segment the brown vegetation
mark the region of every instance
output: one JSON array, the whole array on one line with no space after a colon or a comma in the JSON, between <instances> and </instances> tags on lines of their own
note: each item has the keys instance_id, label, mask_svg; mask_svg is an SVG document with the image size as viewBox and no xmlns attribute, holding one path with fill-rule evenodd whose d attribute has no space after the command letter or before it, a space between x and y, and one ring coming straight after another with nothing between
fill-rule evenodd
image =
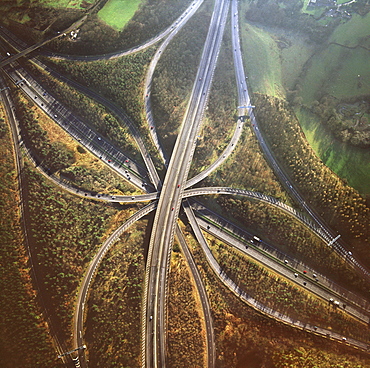
<instances>
[{"instance_id":1,"label":"brown vegetation","mask_svg":"<svg viewBox=\"0 0 370 368\"><path fill-rule=\"evenodd\" d=\"M168 309L168 353L171 358L168 360L169 368L186 367L200 368L204 366L205 342L205 336L199 312L200 306L199 297L196 293L186 262L182 254L178 252L177 247L174 247L174 251L172 257L169 278Z\"/></svg>"},{"instance_id":2,"label":"brown vegetation","mask_svg":"<svg viewBox=\"0 0 370 368\"><path fill-rule=\"evenodd\" d=\"M140 367L141 339L141 302L145 265L143 244L147 221L140 221L134 225L120 237L119 241L108 251L99 267L94 281L91 286L91 292L88 302L88 308L86 324L86 342L88 347L89 367Z\"/></svg>"},{"instance_id":3,"label":"brown vegetation","mask_svg":"<svg viewBox=\"0 0 370 368\"><path fill-rule=\"evenodd\" d=\"M213 313L216 336L217 357L216 366L220 368L258 368L262 367L269 368L283 367L312 368L316 367L321 368L336 367L340 364L349 368L366 368L370 363L370 359L367 354L359 352L343 344L310 334L300 330L292 328L262 315L244 304L222 285L208 265L200 248L196 246L193 238L188 233L187 239L193 244L194 254L207 288Z\"/></svg>"},{"instance_id":4,"label":"brown vegetation","mask_svg":"<svg viewBox=\"0 0 370 368\"><path fill-rule=\"evenodd\" d=\"M50 94L86 124L106 138L124 152L129 152L131 157L139 163L142 163L140 154L133 139L126 126L122 126L118 120L112 114L109 110L65 83L58 80L51 75L37 68L33 67L32 72ZM69 71L63 69L63 73L69 75ZM90 80L90 76L87 75L85 79ZM68 62L64 66L68 69Z\"/></svg>"},{"instance_id":5,"label":"brown vegetation","mask_svg":"<svg viewBox=\"0 0 370 368\"><path fill-rule=\"evenodd\" d=\"M231 198L228 196L220 196L214 201L207 196L201 199L211 208L219 212L223 212L223 216L240 226L245 228L251 233L258 234L261 238L287 254L301 261L321 273L328 276L332 280L341 285L361 295L365 298L369 299L368 282L358 275L354 269L350 266L309 229L301 223L280 209L269 205L265 203L244 198Z\"/></svg>"},{"instance_id":6,"label":"brown vegetation","mask_svg":"<svg viewBox=\"0 0 370 368\"><path fill-rule=\"evenodd\" d=\"M252 134L248 125L244 126L245 132L240 139L239 143L230 159L228 160L205 180L205 185L218 185L227 186L256 191L272 196L288 204L291 204L290 200L274 173L266 161L259 147L258 142L254 134Z\"/></svg>"},{"instance_id":7,"label":"brown vegetation","mask_svg":"<svg viewBox=\"0 0 370 368\"><path fill-rule=\"evenodd\" d=\"M370 259L367 245L370 238L370 211L365 199L355 190L347 185L319 160L305 139L294 113L290 109L285 101L259 94L255 94L256 110L258 120L261 128L274 154L287 173L294 182L300 192L324 219L329 224L340 233L347 242L352 245L364 263L370 265Z\"/></svg>"},{"instance_id":8,"label":"brown vegetation","mask_svg":"<svg viewBox=\"0 0 370 368\"><path fill-rule=\"evenodd\" d=\"M82 274L86 266L97 250L105 233L111 225L112 217L117 211L113 207L100 204L67 194L49 182L29 165L24 168L27 197L27 211L30 216L26 219L31 247L31 252L42 295L52 313L54 324L60 327L59 336L63 339L69 339L69 333L71 325L74 307L76 291Z\"/></svg>"},{"instance_id":9,"label":"brown vegetation","mask_svg":"<svg viewBox=\"0 0 370 368\"><path fill-rule=\"evenodd\" d=\"M370 337L367 324L357 320L337 309L326 301L311 295L304 289L281 276L276 274L264 266L242 254L241 252L230 246L216 240L212 237L208 236L212 244L211 248L213 253L224 272L243 290L249 295L265 306L288 316L293 319L332 330L344 336L349 336L365 342L369 342Z\"/></svg>"},{"instance_id":10,"label":"brown vegetation","mask_svg":"<svg viewBox=\"0 0 370 368\"><path fill-rule=\"evenodd\" d=\"M57 356L45 318L41 311L39 300L31 279L32 265L29 260L26 248L26 243L22 231L19 205L20 197L18 191L18 182L10 133L6 123L3 109L0 104L0 144L2 148L2 158L0 162L0 216L1 220L0 233L0 313L0 358L2 367L6 368L17 367L31 368L38 367L60 367ZM21 348L22 354L18 354Z\"/></svg>"},{"instance_id":11,"label":"brown vegetation","mask_svg":"<svg viewBox=\"0 0 370 368\"><path fill-rule=\"evenodd\" d=\"M151 98L154 120L156 123L157 132L164 146L165 150L169 156L177 136L178 130L182 120L195 78L202 50L207 33L210 18L208 13L202 8L190 19L183 29L171 42L161 57L156 68L153 78Z\"/></svg>"},{"instance_id":12,"label":"brown vegetation","mask_svg":"<svg viewBox=\"0 0 370 368\"><path fill-rule=\"evenodd\" d=\"M33 156L37 164L41 165L50 173L54 173L63 169L71 165L75 160L73 152L63 142L57 141L50 142L47 133L39 124L40 111L32 108L33 104L29 102L16 90L13 94L14 105L16 106L16 113L19 120L22 133L23 140L27 148L31 150Z\"/></svg>"},{"instance_id":13,"label":"brown vegetation","mask_svg":"<svg viewBox=\"0 0 370 368\"><path fill-rule=\"evenodd\" d=\"M229 27L226 27L224 36L215 71L212 85L209 96L209 99L200 135L197 140L197 144L189 175L192 176L211 164L221 153L225 148L235 129L237 120L237 114L236 105L237 97L235 83L235 77Z\"/></svg>"}]
</instances>

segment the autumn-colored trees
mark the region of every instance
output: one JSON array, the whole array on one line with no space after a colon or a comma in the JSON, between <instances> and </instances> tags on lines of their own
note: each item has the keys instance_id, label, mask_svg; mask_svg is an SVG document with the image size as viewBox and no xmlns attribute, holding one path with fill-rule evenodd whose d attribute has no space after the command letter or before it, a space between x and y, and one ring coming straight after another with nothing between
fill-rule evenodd
<instances>
[{"instance_id":1,"label":"autumn-colored trees","mask_svg":"<svg viewBox=\"0 0 370 368\"><path fill-rule=\"evenodd\" d=\"M146 221L142 221L133 225L133 227L122 235L120 240L107 252L98 270L94 281L91 286L91 292L88 302L86 338L89 353L90 367L123 367L140 368L141 340L141 300L145 265L143 251L143 240L145 232Z\"/></svg>"},{"instance_id":2,"label":"autumn-colored trees","mask_svg":"<svg viewBox=\"0 0 370 368\"><path fill-rule=\"evenodd\" d=\"M344 344L340 345L336 342L313 335L297 329L292 328L260 314L240 301L233 293L223 286L208 264L200 247L195 245L195 240L188 234L187 239L193 243L191 248L205 284L208 293L212 311L217 349L216 366L222 368L237 368L246 366L256 368L263 367L291 367L282 364L285 360L295 362L302 356L307 357L306 352L302 348L310 352L306 364L301 367L328 367L332 364L339 363L350 368L366 368L369 364L368 354L356 351ZM300 365L293 365L294 368Z\"/></svg>"},{"instance_id":3,"label":"autumn-colored trees","mask_svg":"<svg viewBox=\"0 0 370 368\"><path fill-rule=\"evenodd\" d=\"M5 122L2 107L0 105L0 116L1 126L4 130L0 137L0 144L2 148L2 158L0 162L0 283L0 356L1 366L5 368L21 367L28 368L41 367L39 368L60 367L57 357L57 353L53 346L48 326L40 304L40 300L32 282L32 263L29 263L26 239L22 231L19 204L20 198L17 191L18 183L9 129Z\"/></svg>"},{"instance_id":4,"label":"autumn-colored trees","mask_svg":"<svg viewBox=\"0 0 370 368\"><path fill-rule=\"evenodd\" d=\"M329 224L340 233L349 244L355 247L363 262L370 264L370 258L366 244L369 240L370 232L370 211L365 199L355 190L347 185L323 164L306 141L294 114L285 101L255 93L256 113L261 128L273 153L297 187L302 195L325 220Z\"/></svg>"},{"instance_id":5,"label":"autumn-colored trees","mask_svg":"<svg viewBox=\"0 0 370 368\"><path fill-rule=\"evenodd\" d=\"M160 137L169 156L177 135L177 131L181 123L195 78L210 19L209 13L204 10L197 12L188 22L179 34L176 35L164 52L158 63L153 77L151 99L154 120L158 134Z\"/></svg>"},{"instance_id":6,"label":"autumn-colored trees","mask_svg":"<svg viewBox=\"0 0 370 368\"><path fill-rule=\"evenodd\" d=\"M195 292L192 280L184 258L181 253L175 251L172 258L169 279L168 308L168 345L169 355L171 358L168 362L170 368L192 367L196 368L200 368L204 366L205 342L200 316L199 306L196 300Z\"/></svg>"},{"instance_id":7,"label":"autumn-colored trees","mask_svg":"<svg viewBox=\"0 0 370 368\"><path fill-rule=\"evenodd\" d=\"M75 300L76 292L81 277L87 264L97 250L111 217L116 211L112 208L71 196L60 190L54 185L47 182L43 176L27 165L24 170L27 185L25 189L27 193L27 201L25 205L29 216L26 220L31 248L31 253L41 292L49 308L54 324L61 327L59 333L61 339L69 339Z\"/></svg>"},{"instance_id":8,"label":"autumn-colored trees","mask_svg":"<svg viewBox=\"0 0 370 368\"><path fill-rule=\"evenodd\" d=\"M212 238L212 250L224 272L244 291L263 305L278 311L294 319L322 327L332 329L337 332L368 341L370 340L366 323L357 322L357 321L345 315L328 303L311 296L298 286L271 272L261 265L246 257L240 252L227 245L220 243Z\"/></svg>"}]
</instances>

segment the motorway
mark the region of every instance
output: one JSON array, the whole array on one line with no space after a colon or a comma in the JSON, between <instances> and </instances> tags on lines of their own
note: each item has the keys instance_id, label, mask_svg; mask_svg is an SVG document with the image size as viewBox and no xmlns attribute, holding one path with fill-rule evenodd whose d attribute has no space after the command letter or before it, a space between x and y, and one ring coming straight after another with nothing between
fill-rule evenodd
<instances>
[{"instance_id":1,"label":"motorway","mask_svg":"<svg viewBox=\"0 0 370 368\"><path fill-rule=\"evenodd\" d=\"M192 273L195 283L197 287L200 301L202 305L205 323L206 338L207 352L207 356L208 362L207 367L211 368L215 367L216 356L215 341L213 323L211 309L208 299L208 296L203 282L192 255L187 244L179 225L177 225L176 230L176 235L183 253L184 253Z\"/></svg>"},{"instance_id":2,"label":"motorway","mask_svg":"<svg viewBox=\"0 0 370 368\"><path fill-rule=\"evenodd\" d=\"M205 194L219 194L248 195L243 191L230 188L204 188L193 190L184 190L204 178L227 158L236 146L242 132L245 116L249 115L254 130L266 155L271 157L272 165L276 171L280 170L262 137L251 107L246 107L239 110L239 118L232 138L225 150L214 164L194 178L186 180L195 146L195 140L203 114L211 83L229 6L229 1L216 0L214 12L197 76L187 110L168 168L162 191L138 196L98 196L87 193L76 193L85 197L116 202L131 202L155 200L159 198L157 211L151 235L145 284L146 288L143 306L143 367L166 367L166 352L165 307L169 258L175 232L195 278L198 290L204 287L184 242L176 222L182 199L191 196ZM23 78L26 82L20 86L29 96L35 102L78 141L87 146L98 157L107 161L109 156L102 156L107 152L111 155L122 154L110 166L114 169L120 168L120 163L127 160L126 156L117 150L113 154L107 141L75 119L71 114L50 95L44 95L42 88L23 69L19 68L15 71L8 70L8 74L16 84ZM83 310L90 282L99 263L107 250L123 230L124 225L109 238L111 242L105 243L90 265L82 285L77 305L74 332L75 346L82 346ZM240 106L251 106L241 56L238 31L237 0L232 0L232 11L231 24L232 28L235 70L238 87L238 102ZM284 322L327 336L328 331L302 325L286 316L276 315L276 311L268 311L256 301L252 303L243 291L237 289L232 281L221 277L221 281L242 299L267 314ZM253 249L251 245L246 252L245 244L216 227L208 228L210 223L201 218L194 223L186 205L186 211L195 233L200 226L210 231L213 235L251 255ZM198 1L188 8L193 12L185 13L179 20L178 29L175 30L177 23L169 29L169 36L157 51L152 71L148 72L144 100L150 91L152 73L161 54L174 35L196 10L202 2ZM147 171L129 159L131 171L137 173L133 182L140 188L143 184L143 178L153 183L152 190L160 190L160 181L153 164L147 164ZM298 217L303 215L260 193L258 199L274 204ZM278 272L296 282L290 267L273 260L275 270L281 266ZM213 334L207 338L209 362L209 367L214 366L215 359ZM316 221L317 226L311 226L328 242L333 238L324 225ZM347 312L353 315L351 303L354 297L345 299L337 293L335 298L348 305ZM139 211L132 219L140 218L155 208L156 202ZM283 172L279 176L290 192L296 192ZM342 256L348 261L358 266L353 256L342 250ZM207 300L201 297L205 315L211 316ZM217 275L220 271L208 253L207 258ZM150 119L150 101L148 98L147 113L149 126L154 126L154 122ZM206 318L207 332L213 330L211 318ZM365 349L364 344L348 339L348 343ZM107 106L108 101L89 94L97 101ZM141 151L144 159L149 156L143 143ZM155 129L151 129L152 137L159 142ZM74 121L69 131L66 127L70 121ZM205 243L198 234L199 240L204 249ZM81 92L86 94L93 93L82 88ZM368 321L368 314L364 314L363 319ZM127 179L127 172L120 173ZM202 295L206 295L205 290L198 292ZM132 135L141 139L137 132ZM289 264L293 264L295 260L289 259ZM335 294L325 294L324 298ZM340 340L340 336L330 335ZM318 286L313 282L312 289ZM196 3L197 8L191 8ZM320 274L320 280L325 278ZM81 364L87 364L81 360Z\"/></svg>"},{"instance_id":3,"label":"motorway","mask_svg":"<svg viewBox=\"0 0 370 368\"><path fill-rule=\"evenodd\" d=\"M53 119L78 141L87 141L93 144L85 144L91 152L101 159L104 158L110 163L114 169L118 169L125 165L125 172L130 179L130 174L134 175L133 181L152 182L157 189L159 183L159 179L153 162L143 142L140 134L135 126L124 112L120 108L110 101L93 91L84 86L61 75L34 58L31 60L46 72L71 86L104 106L111 111L114 116L128 128L138 147L141 153L149 175L139 166L135 167L127 163L132 160L128 157L124 157L111 144L87 127L78 118L74 116L48 92L41 87L28 72L19 67L15 70L12 68L5 69L16 84L23 89L26 94L32 99ZM9 32L4 32L4 29L0 29L3 39L14 47L22 48L22 46L9 36ZM18 82L22 80L26 81L23 84ZM137 177L134 172L139 173Z\"/></svg>"},{"instance_id":4,"label":"motorway","mask_svg":"<svg viewBox=\"0 0 370 368\"><path fill-rule=\"evenodd\" d=\"M143 330L145 343L142 362L143 367L166 367L166 348L165 309L169 258L175 230L175 226L182 198L182 194L191 159L195 146L194 142L203 114L212 79L223 34L225 22L229 6L229 1L216 0L215 6L202 56L202 58L188 107L170 160L160 196L151 234L145 280L145 293L143 303L146 308L146 313L143 313Z\"/></svg>"},{"instance_id":5,"label":"motorway","mask_svg":"<svg viewBox=\"0 0 370 368\"><path fill-rule=\"evenodd\" d=\"M75 116L65 107L61 104L48 92L39 84L35 81L33 77L20 66L15 70L12 68L5 68L4 70L13 82L20 88L51 118L63 129L98 158L102 160L113 169L132 183L140 188L145 182L149 189L150 178L147 170L134 162L130 156L124 154L103 137L86 125L80 119ZM145 149L144 152L150 173L155 172L154 165ZM136 136L140 134L135 130ZM140 138L141 146L144 146Z\"/></svg>"},{"instance_id":6,"label":"motorway","mask_svg":"<svg viewBox=\"0 0 370 368\"><path fill-rule=\"evenodd\" d=\"M320 229L326 232L331 241L337 236L324 222L320 216L309 206L302 196L294 186L294 185L279 165L260 131L257 120L254 114L253 107L250 103L250 99L244 71L240 43L238 19L238 15L237 0L232 0L231 6L232 10L232 40L234 51L234 59L236 76L240 106L247 106L240 109L240 116L249 116L250 122L260 146L268 162L283 185L292 198L307 212ZM355 259L352 255L348 258L348 253L341 241L337 239L334 243L329 242L335 251L345 260L351 264L358 272L362 276L370 280L370 272L363 266L359 260Z\"/></svg>"},{"instance_id":7,"label":"motorway","mask_svg":"<svg viewBox=\"0 0 370 368\"><path fill-rule=\"evenodd\" d=\"M131 48L127 50L113 52L104 54L94 55L69 55L61 54L50 52L41 52L45 55L53 58L65 60L86 61L109 60L129 55L138 52L142 51L164 39L175 30L182 27L190 18L196 11L205 0L194 0L182 14L166 29L151 39L140 45Z\"/></svg>"},{"instance_id":8,"label":"motorway","mask_svg":"<svg viewBox=\"0 0 370 368\"><path fill-rule=\"evenodd\" d=\"M306 289L326 301L332 298L339 301L341 306L345 305L344 311L365 323L369 323L370 307L370 303L361 297L342 287L302 262L278 250L263 240L259 241L254 240L254 235L240 228L218 214L206 208L198 202L191 200L189 205L195 213L196 218L199 225L203 230L251 257L268 268L290 280L292 282ZM315 273L316 277L312 277Z\"/></svg>"},{"instance_id":9,"label":"motorway","mask_svg":"<svg viewBox=\"0 0 370 368\"><path fill-rule=\"evenodd\" d=\"M45 45L51 41L60 37L65 33L67 34L73 30L75 30L81 26L87 18L87 15L84 15L82 18L73 23L73 24L56 35L45 40L37 43L23 50L16 54L12 55L5 59L1 61L0 62L0 68L3 68L4 66L9 64L15 61L21 57L25 56L39 48Z\"/></svg>"},{"instance_id":10,"label":"motorway","mask_svg":"<svg viewBox=\"0 0 370 368\"><path fill-rule=\"evenodd\" d=\"M74 329L73 333L74 345L76 348L83 345L83 335L82 333L84 325L84 308L87 298L90 284L94 276L101 261L106 253L115 242L119 239L120 235L130 227L134 223L152 211L156 208L156 203L154 202L139 210L109 236L107 240L103 243L98 252L90 263L79 289L79 293L77 298L76 309L74 316ZM80 350L77 350L77 362L83 367L87 366L86 358L84 354L80 354Z\"/></svg>"},{"instance_id":11,"label":"motorway","mask_svg":"<svg viewBox=\"0 0 370 368\"><path fill-rule=\"evenodd\" d=\"M168 45L177 34L183 27L200 6L204 2L202 1L194 2L183 14L171 27L172 31L162 44L158 48L153 57L149 65L144 84L144 91L143 96L145 109L145 113L148 126L152 139L154 143L166 166L168 165L168 160L162 147L160 141L156 131L156 125L154 121L151 109L151 89L152 81L155 69L160 58Z\"/></svg>"},{"instance_id":12,"label":"motorway","mask_svg":"<svg viewBox=\"0 0 370 368\"><path fill-rule=\"evenodd\" d=\"M265 154L273 168L277 173L282 182L297 201L313 218L322 229L328 233L333 239L334 235L323 223L321 219L313 212L292 185L288 179L279 167L264 140L258 128L258 125L251 107L239 110L241 113L239 119L249 115L257 137ZM247 85L245 79L240 44L238 18L237 0L232 0L232 15L231 19L232 31L232 40L234 51L235 70L238 88L239 104L248 106L250 102ZM177 34L177 29L181 28L200 6L203 0L199 0L193 2L183 14L166 30L155 38L157 40L161 39L172 33ZM223 154L211 168L189 181L188 186L192 185L201 180L224 161L231 151L228 147ZM366 277L370 277L369 272L362 266L360 262L353 257L350 257L350 262L363 273ZM332 245L343 257L347 259L348 253L337 239ZM69 27L66 31L77 28L84 19L80 19L74 24ZM2 61L0 65L5 65L13 60L12 56ZM106 55L94 56L95 60L102 60ZM139 47L141 50L153 43L149 42ZM1 31L10 37L10 33L5 29L1 27ZM149 172L152 177L153 170L150 167ZM143 154L143 158L149 157L149 154ZM135 48L126 52L135 52ZM234 146L234 142L230 142L229 146ZM134 137L138 137L138 134L133 134ZM143 148L143 143L138 145ZM240 124L237 128L241 129ZM26 52L23 49L21 53ZM84 93L88 93L85 89ZM106 100L104 103L110 102Z\"/></svg>"},{"instance_id":13,"label":"motorway","mask_svg":"<svg viewBox=\"0 0 370 368\"><path fill-rule=\"evenodd\" d=\"M187 259L194 277L196 284L202 303L206 323L207 347L208 352L207 357L209 362L208 366L213 368L215 359L214 342L214 338L211 315L206 293L203 285L198 273L195 272L196 268L189 252L183 247L185 255ZM82 329L84 301L86 297L91 278L97 266L106 252L101 251L94 259L90 266L87 275L83 281L81 288L82 293L79 297L76 309L74 340L75 347L82 345ZM71 192L86 197L84 198L98 199L104 201L118 202L127 201L133 202L142 201L147 201L155 198L157 194L152 195L130 196L115 196L95 195L72 188L66 186L55 178L54 179L58 185L62 185ZM18 80L27 80L27 83L22 83L21 88L25 86L24 91L32 100L37 93L37 89L42 92L40 87L33 79L30 75L21 75ZM36 100L39 106L46 111L51 101L47 102L41 97ZM81 145L96 154L86 142L86 137L83 133L84 138L77 138ZM50 69L46 67L41 63L34 59L34 61L45 70L50 71ZM68 83L81 90L82 86L76 85L73 81L67 80ZM78 364L85 365L84 354L78 353L82 360ZM66 81L64 77L57 74L51 70L52 75L57 77L62 80ZM8 41L12 41L12 46L19 46L19 44L14 45L14 38L9 39L11 35L7 34ZM98 101L105 105L109 105L109 101ZM22 72L25 74L27 73L19 67L17 73ZM153 182L158 183L160 178L157 176ZM71 116L65 109L62 114ZM55 103L54 99L48 95L48 99ZM98 146L102 143L102 138L100 138ZM51 117L55 118L54 114L49 114ZM81 91L89 95L86 90ZM116 113L118 111L109 106ZM102 249L107 249L105 244ZM12 81L17 83L17 79ZM39 98L42 93L38 93ZM92 96L97 100L97 96ZM131 160L131 165L135 164ZM31 91L29 87L33 87ZM58 116L61 114L59 110ZM87 128L82 131L85 132ZM138 134L135 135L140 138Z\"/></svg>"},{"instance_id":14,"label":"motorway","mask_svg":"<svg viewBox=\"0 0 370 368\"><path fill-rule=\"evenodd\" d=\"M185 203L184 207L187 216L192 225L192 227L198 242L201 246L211 268L223 284L233 293L244 302L264 314L279 321L294 327L336 340L353 346L365 351L368 351L369 344L352 338L345 337L328 329L321 328L299 321L272 309L264 305L250 296L243 290L231 279L227 275L222 269L212 254L196 220L195 216L190 206Z\"/></svg>"}]
</instances>

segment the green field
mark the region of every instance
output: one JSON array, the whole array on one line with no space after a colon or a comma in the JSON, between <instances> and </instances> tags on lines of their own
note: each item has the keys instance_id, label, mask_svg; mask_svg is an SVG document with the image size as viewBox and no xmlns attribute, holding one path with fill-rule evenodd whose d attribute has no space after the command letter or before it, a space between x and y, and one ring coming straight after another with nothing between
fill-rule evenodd
<instances>
[{"instance_id":1,"label":"green field","mask_svg":"<svg viewBox=\"0 0 370 368\"><path fill-rule=\"evenodd\" d=\"M112 27L117 30L121 30L133 16L141 4L142 0L109 0L104 7L100 10L98 14L99 18Z\"/></svg>"},{"instance_id":2,"label":"green field","mask_svg":"<svg viewBox=\"0 0 370 368\"><path fill-rule=\"evenodd\" d=\"M249 77L248 83L252 91L266 94L277 97L286 98L286 90L292 90L304 64L311 56L314 50L314 47L305 42L303 36L293 32L275 29L271 29L246 23L241 18L240 25L243 52L243 56L246 72Z\"/></svg>"},{"instance_id":3,"label":"green field","mask_svg":"<svg viewBox=\"0 0 370 368\"><path fill-rule=\"evenodd\" d=\"M336 173L340 177L347 180L348 184L357 190L362 194L370 194L370 151L356 147L352 147L344 144L336 140L325 128L318 120L317 118L306 111L302 110L296 112L306 137L312 147L316 153L328 167Z\"/></svg>"},{"instance_id":4,"label":"green field","mask_svg":"<svg viewBox=\"0 0 370 368\"><path fill-rule=\"evenodd\" d=\"M332 95L339 99L355 97L370 94L370 52L363 48L358 47L351 49L340 45L352 47L359 45L369 48L367 36L370 32L370 13L363 17L355 14L350 21L339 25L328 41L329 46L313 57L302 84L301 96L304 104L310 105L315 100L326 94ZM370 154L369 150L348 146L337 141L332 136L317 120L314 116L309 116L301 111L299 118L303 129L309 142L323 162L339 176L346 179L350 185L363 194L370 194ZM341 45L333 44L334 42Z\"/></svg>"},{"instance_id":5,"label":"green field","mask_svg":"<svg viewBox=\"0 0 370 368\"><path fill-rule=\"evenodd\" d=\"M370 93L370 75L369 71L370 57L370 52L360 47L352 49L347 47L354 47L358 45L369 48L368 34L370 33L370 12L364 17L355 14L351 20L338 26L328 42L329 46L312 58L311 64L302 84L302 95L304 104L311 104L313 100L317 99L323 94L329 94L338 98L359 96ZM359 74L361 79L361 87L359 87L358 82ZM338 43L338 45L332 43ZM345 45L345 47L339 45Z\"/></svg>"},{"instance_id":6,"label":"green field","mask_svg":"<svg viewBox=\"0 0 370 368\"><path fill-rule=\"evenodd\" d=\"M323 93L330 94L338 98L358 96L370 94L370 52L360 46L353 49L334 44L335 43L352 47L359 45L370 48L369 41L367 36L370 32L370 13L364 17L354 14L351 20L339 25L328 41L328 46L313 56L314 46L306 43L298 34L241 23L243 55L246 71L249 77L248 82L251 91L284 98L287 90L292 90L305 62L311 58L307 71L301 83L302 87L300 95L303 99L303 103L309 105ZM370 194L370 153L364 149L348 146L336 141L332 135L322 127L314 116L308 116L304 111L298 111L298 116L307 139L317 154L329 168L341 177L346 179L350 185L363 194ZM279 49L277 42L282 41L289 43L288 47Z\"/></svg>"},{"instance_id":7,"label":"green field","mask_svg":"<svg viewBox=\"0 0 370 368\"><path fill-rule=\"evenodd\" d=\"M241 25L241 34L243 51L247 73L250 77L248 82L249 82L252 88L253 92L258 92L267 94L278 97L282 97L284 94L282 87L282 82L281 67L279 59L279 51L275 42L269 33L258 27L247 24Z\"/></svg>"}]
</instances>

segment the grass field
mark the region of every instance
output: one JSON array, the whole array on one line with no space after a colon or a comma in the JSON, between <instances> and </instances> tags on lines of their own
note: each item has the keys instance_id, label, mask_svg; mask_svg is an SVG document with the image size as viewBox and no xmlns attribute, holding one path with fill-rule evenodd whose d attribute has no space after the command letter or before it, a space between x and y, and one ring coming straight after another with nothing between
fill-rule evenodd
<instances>
[{"instance_id":1,"label":"grass field","mask_svg":"<svg viewBox=\"0 0 370 368\"><path fill-rule=\"evenodd\" d=\"M255 26L242 24L241 27L241 33L243 52L246 58L245 61L247 75L250 75L249 82L253 91L281 97L283 95L282 86L281 66L279 60L279 52L276 44L270 35L262 29Z\"/></svg>"},{"instance_id":2,"label":"grass field","mask_svg":"<svg viewBox=\"0 0 370 368\"><path fill-rule=\"evenodd\" d=\"M299 75L304 64L310 57L313 52L314 46L305 42L303 36L299 35L298 33L275 28L271 29L246 23L241 18L240 23L240 27L243 51L243 57L247 75L249 76L249 84L253 92L258 92L263 93L277 97L285 97L285 90L293 89L296 80ZM241 4L244 8L242 12L246 11L247 3ZM279 46L285 45L279 49Z\"/></svg>"},{"instance_id":3,"label":"grass field","mask_svg":"<svg viewBox=\"0 0 370 368\"><path fill-rule=\"evenodd\" d=\"M312 58L311 64L302 84L302 95L304 103L309 104L323 94L329 94L338 98L359 96L370 93L370 75L368 66L370 61L370 52L362 48L351 49L347 47L354 47L358 45L369 47L366 37L370 31L370 13L363 17L355 14L349 22L339 25L329 40L329 46ZM361 81L361 87L359 87L358 80L358 75L360 75ZM338 45L332 43L338 43ZM345 45L345 47L339 45Z\"/></svg>"},{"instance_id":4,"label":"grass field","mask_svg":"<svg viewBox=\"0 0 370 368\"><path fill-rule=\"evenodd\" d=\"M363 194L370 194L370 154L369 150L361 149L360 148L347 146L337 141L333 137L320 123L314 116L305 111L297 111L298 117L306 137L312 147L316 153L328 167L332 170L339 176L347 180L348 184Z\"/></svg>"},{"instance_id":5,"label":"grass field","mask_svg":"<svg viewBox=\"0 0 370 368\"><path fill-rule=\"evenodd\" d=\"M365 95L370 93L370 75L369 70L370 52L360 47L352 49L340 45L352 47L359 45L369 48L367 35L370 31L370 13L363 17L355 14L350 21L339 25L328 41L329 46L313 57L311 63L303 81L301 95L304 104L310 105L315 100L327 93L339 99ZM370 154L367 150L347 146L335 140L314 118L301 111L299 117L302 127L309 142L323 162L339 176L346 179L350 185L364 194L370 194Z\"/></svg>"},{"instance_id":6,"label":"grass field","mask_svg":"<svg viewBox=\"0 0 370 368\"><path fill-rule=\"evenodd\" d=\"M140 0L109 0L103 8L99 11L98 16L106 23L112 27L117 30L121 30L132 17L138 8L142 1Z\"/></svg>"},{"instance_id":7,"label":"grass field","mask_svg":"<svg viewBox=\"0 0 370 368\"><path fill-rule=\"evenodd\" d=\"M370 13L364 17L354 14L351 20L339 25L328 41L328 46L312 57L305 76L302 82L302 89L300 95L303 99L303 103L309 105L323 94L329 94L338 98L342 98L365 95L370 93L370 75L368 66L370 62L370 52L362 47L370 48L369 41L367 36L370 32ZM306 61L313 55L314 45L307 44L298 34L246 24L241 21L241 28L243 44L243 56L249 85L253 92L259 92L278 97L285 97L285 91L295 89L294 85ZM303 129L309 142L323 162L339 176L348 180L348 183L363 194L370 193L370 165L369 153L361 149L346 146L336 141L312 116L308 116L301 111L299 117ZM287 42L288 46L279 50L277 42ZM364 46L351 49L340 45L352 47L359 45Z\"/></svg>"}]
</instances>

